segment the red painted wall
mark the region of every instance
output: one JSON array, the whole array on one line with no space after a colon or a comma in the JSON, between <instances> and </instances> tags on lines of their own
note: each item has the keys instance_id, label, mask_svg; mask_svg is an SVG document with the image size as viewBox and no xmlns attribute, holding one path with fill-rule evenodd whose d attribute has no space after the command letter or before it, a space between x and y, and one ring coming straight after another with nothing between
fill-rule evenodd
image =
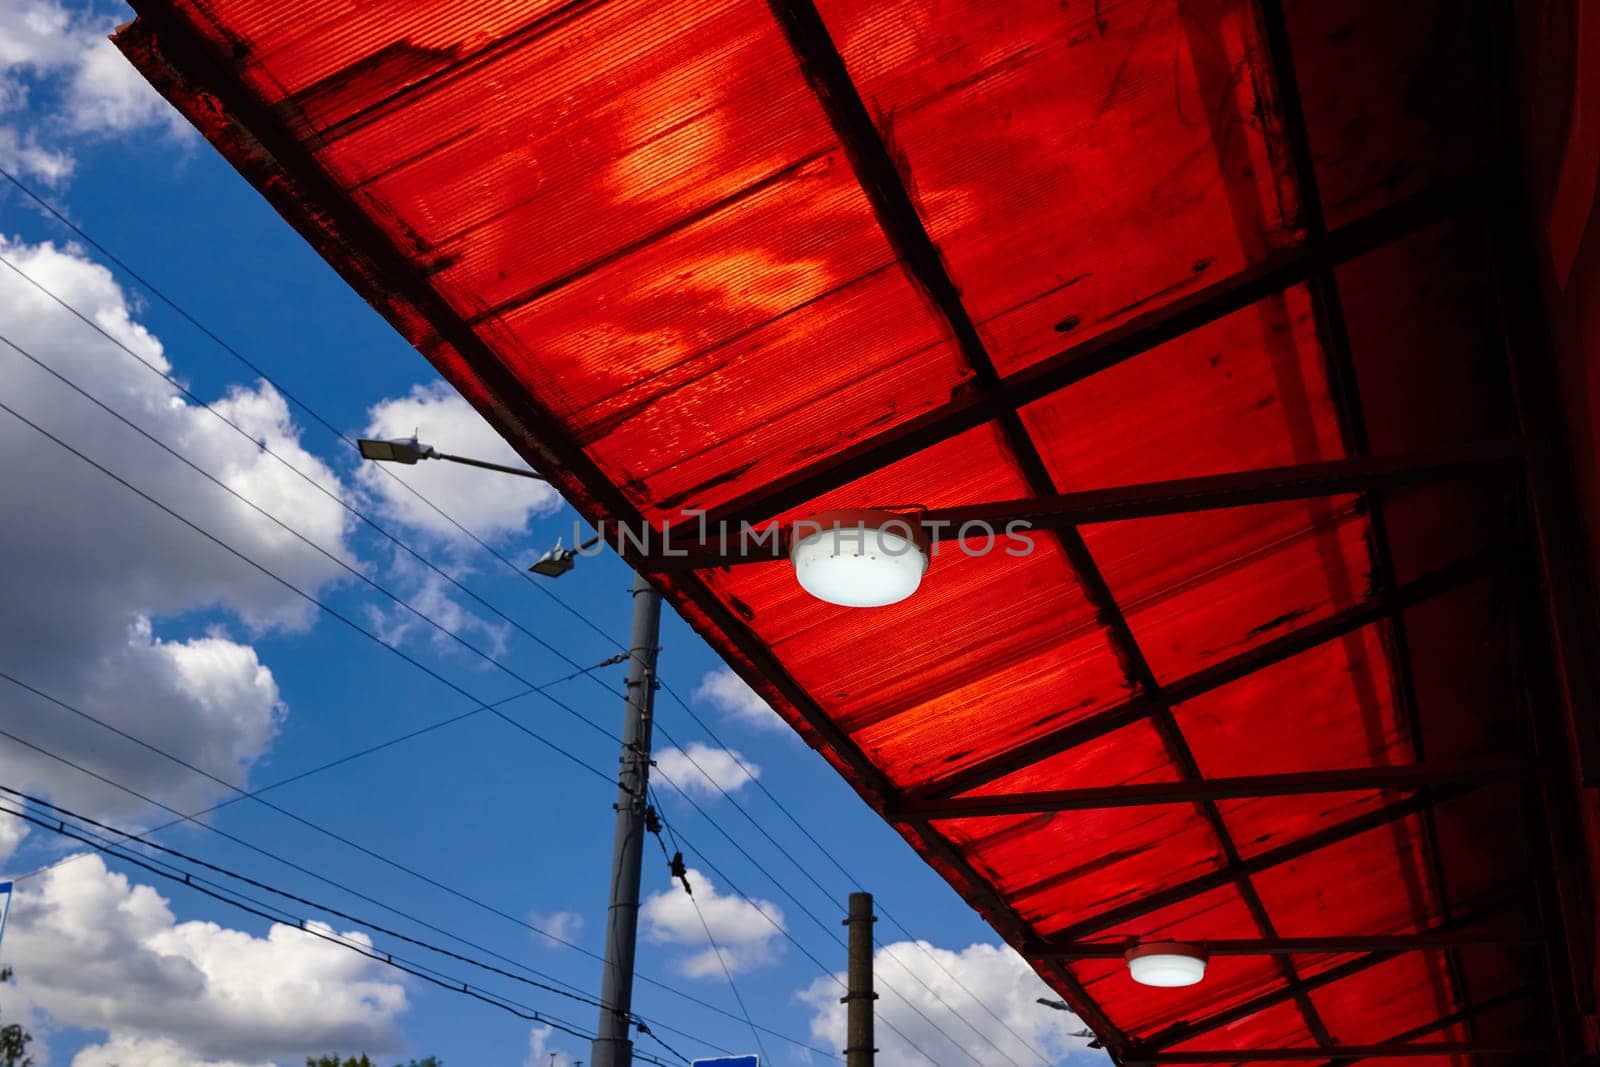
<instances>
[{"instance_id":1,"label":"red painted wall","mask_svg":"<svg viewBox=\"0 0 1600 1067\"><path fill-rule=\"evenodd\" d=\"M1580 511L1592 574L1600 575L1600 3L1582 0L1518 0L1522 133L1538 258L1537 269L1559 370ZM1580 789L1582 834L1589 865L1589 885L1600 885L1600 807L1595 789ZM1583 912L1591 962L1600 957L1592 907ZM1600 1029L1590 1004L1586 1027L1590 1049L1600 1045ZM1589 990L1600 984L1600 972L1592 975ZM1591 781L1599 768L1589 767Z\"/></svg>"}]
</instances>

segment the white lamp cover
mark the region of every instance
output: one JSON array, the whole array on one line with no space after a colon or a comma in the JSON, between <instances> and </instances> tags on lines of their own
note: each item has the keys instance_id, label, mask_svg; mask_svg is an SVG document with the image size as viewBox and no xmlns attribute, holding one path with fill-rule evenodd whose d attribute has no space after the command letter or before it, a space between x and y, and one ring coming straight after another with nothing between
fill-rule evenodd
<instances>
[{"instance_id":1,"label":"white lamp cover","mask_svg":"<svg viewBox=\"0 0 1600 1067\"><path fill-rule=\"evenodd\" d=\"M1203 948L1193 945L1174 943L1153 943L1135 947L1125 954L1132 979L1143 985L1162 988L1176 988L1198 984L1204 977L1207 965L1207 954Z\"/></svg>"},{"instance_id":2,"label":"white lamp cover","mask_svg":"<svg viewBox=\"0 0 1600 1067\"><path fill-rule=\"evenodd\" d=\"M927 542L919 521L890 512L859 510L822 513L797 525L790 555L798 583L810 594L829 603L851 607L879 607L902 601L916 592L929 561Z\"/></svg>"}]
</instances>

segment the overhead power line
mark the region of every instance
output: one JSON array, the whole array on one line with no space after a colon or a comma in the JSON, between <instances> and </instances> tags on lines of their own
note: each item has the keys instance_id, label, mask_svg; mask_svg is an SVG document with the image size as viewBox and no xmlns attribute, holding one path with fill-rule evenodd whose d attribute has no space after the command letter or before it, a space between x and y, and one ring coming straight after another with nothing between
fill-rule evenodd
<instances>
[{"instance_id":1,"label":"overhead power line","mask_svg":"<svg viewBox=\"0 0 1600 1067\"><path fill-rule=\"evenodd\" d=\"M780 923L776 922L754 899L743 892L714 865L701 849L696 852L707 866L783 936L793 944L829 978L844 988L834 970L822 962ZM655 774L670 786L704 819L717 830L755 869L765 870L719 823L709 817L685 790L658 767ZM883 987L975 1064L982 1067L981 1062L961 1043L885 980L881 982ZM802 902L780 881L768 876L774 887L841 949L847 947L829 925ZM917 1052L935 1064L939 1063L886 1020L880 1020Z\"/></svg>"},{"instance_id":2,"label":"overhead power line","mask_svg":"<svg viewBox=\"0 0 1600 1067\"><path fill-rule=\"evenodd\" d=\"M4 402L0 402L0 409L158 509L286 589L413 666L469 700L480 709L490 712L588 772L610 783L613 777L518 721L511 718L397 646L389 643L348 616L288 580L144 491ZM10 340L1 337L9 346Z\"/></svg>"},{"instance_id":3,"label":"overhead power line","mask_svg":"<svg viewBox=\"0 0 1600 1067\"><path fill-rule=\"evenodd\" d=\"M833 894L821 883L808 865L801 862L787 849L783 847L740 801L700 764L686 748L681 746L658 720L654 727L669 743L677 747L687 760L723 798L727 800L805 879L832 902ZM730 758L745 777L759 789L819 851L823 853L855 886L859 884L839 862L794 816L787 806L780 803L734 750L728 747L688 705L674 694L676 700L692 718ZM986 1033L946 1000L939 992L911 968L888 946L874 937L874 943L910 977L926 991L945 1009L997 1053L1016 1067L1021 1065ZM1051 1061L968 989L938 958L896 922L913 944L942 970L1004 1029L1048 1067ZM706 812L690 800L696 811L731 842L732 836ZM787 894L788 890L768 873L769 879ZM877 910L887 916L886 910L880 906ZM886 989L900 995L885 983ZM747 859L756 862L740 849Z\"/></svg>"},{"instance_id":4,"label":"overhead power line","mask_svg":"<svg viewBox=\"0 0 1600 1067\"><path fill-rule=\"evenodd\" d=\"M559 658L568 659L556 647L509 616L354 505L329 492L326 487L246 431L170 375L150 363L70 303L1 255L1 262L120 349L285 466L320 492L330 495L338 504L449 584ZM358 443L190 313L186 309L9 171L0 167L0 174L48 213L259 378L359 455ZM616 643L597 623L543 585L388 467L380 465L378 470L552 602L611 643Z\"/></svg>"},{"instance_id":5,"label":"overhead power line","mask_svg":"<svg viewBox=\"0 0 1600 1067\"><path fill-rule=\"evenodd\" d=\"M116 827L40 797L0 783L0 791L21 802L41 808L125 840L137 842L143 847L286 900L361 926L368 930L545 992L597 1008L603 1006L599 998L524 976L445 947L419 939L223 866L157 842L144 834ZM658 1023L662 1027L724 1054L729 1051L699 1036ZM630 1017L630 1022L637 1026L641 1020ZM193 883L193 875L184 880Z\"/></svg>"},{"instance_id":6,"label":"overhead power line","mask_svg":"<svg viewBox=\"0 0 1600 1067\"><path fill-rule=\"evenodd\" d=\"M755 899L746 893L712 861L704 851L695 847L679 830L676 836L687 850L691 852L735 895L751 906L761 917L820 970L824 977L848 992L847 987L834 970L820 960L781 923L773 919ZM886 1018L881 1017L877 1020L898 1037L912 1050L934 1065L940 1067L940 1061L931 1056L906 1034ZM971 1058L971 1054L945 1035L953 1045ZM916 1007L900 997L914 1012Z\"/></svg>"},{"instance_id":7,"label":"overhead power line","mask_svg":"<svg viewBox=\"0 0 1600 1067\"><path fill-rule=\"evenodd\" d=\"M646 811L645 825L647 830L655 836L671 871L681 880L685 892L704 932L709 946L722 971L739 1010L750 1029L761 1059L770 1062L770 1058L730 967L693 892L690 882L682 867L683 860L682 853L674 839L675 856L669 856L662 835L663 827L670 834L671 830L665 823L658 804L651 789L650 804Z\"/></svg>"},{"instance_id":8,"label":"overhead power line","mask_svg":"<svg viewBox=\"0 0 1600 1067\"><path fill-rule=\"evenodd\" d=\"M529 692L538 692L564 711L608 739L620 743L615 734L570 706L542 692L539 686L395 593L369 575L265 509L166 443L6 336L0 334L0 341L88 401L180 462L338 567L408 611L443 635L527 687ZM290 585L296 593L337 617L338 613L316 598ZM361 633L390 649L394 646L364 628L356 627ZM245 560L288 587L287 582L252 560ZM482 709L503 715L485 703ZM243 559L243 553L224 545ZM3 255L0 261L12 267Z\"/></svg>"},{"instance_id":9,"label":"overhead power line","mask_svg":"<svg viewBox=\"0 0 1600 1067\"><path fill-rule=\"evenodd\" d=\"M297 595L386 649L392 652L475 703L482 710L487 710L512 726L562 755L574 763L607 782L612 782L612 777L529 728L488 704L397 647L384 641L348 616L327 604L312 594L308 593L238 549L163 503L32 420L28 418L1 400L0 410L5 412L109 478L229 553ZM530 925L505 911L498 909L417 871L342 837L343 842L408 874L480 907L485 908L502 917L525 926ZM0 341L37 363L32 355L1 334ZM186 815L141 795L140 797L188 820ZM0 731L5 736L25 745L29 743ZM290 862L270 853L264 853L281 862ZM315 877L321 877L309 871L303 871ZM547 699L556 700L545 693ZM152 437L153 441L160 444L159 440ZM306 823L316 829L315 824ZM300 821L298 816L290 815ZM246 503L251 503L240 496ZM196 467L201 473L206 473Z\"/></svg>"},{"instance_id":10,"label":"overhead power line","mask_svg":"<svg viewBox=\"0 0 1600 1067\"><path fill-rule=\"evenodd\" d=\"M204 880L146 860L67 823L64 819L45 819L28 811L24 805L14 808L0 803L0 811L57 835L77 841L97 851L168 881L179 884L235 909L272 923L289 926L450 991L464 995L507 1011L523 1019L549 1026L581 1040L592 1040L593 1036L574 1024L459 980L445 977L438 972L387 952L378 952L321 929L304 919L281 912L237 894L227 892ZM661 1060L641 1054L648 1063L663 1064ZM123 837L134 836L118 831Z\"/></svg>"},{"instance_id":11,"label":"overhead power line","mask_svg":"<svg viewBox=\"0 0 1600 1067\"><path fill-rule=\"evenodd\" d=\"M145 803L178 816L174 820L151 829L147 835L184 821L195 821L195 825L330 886L344 891L375 906L547 981L559 983L573 990L577 987L419 917L310 869L206 822L196 822L202 813L187 815L158 800L0 727L0 736L51 759ZM166 757L175 763L221 784L226 783L149 743L1 671L0 676L51 703L132 742ZM359 845L351 844L356 848L433 884L437 884L465 900L597 961L602 961L603 957L530 922L511 915L473 897L466 896ZM671 984L640 974L640 980L705 1009L736 1020L740 1018L708 1002L681 991ZM762 1028L770 1034L807 1051L829 1055L826 1051L769 1028ZM632 1012L635 1017L648 1023L654 1020ZM309 823L338 840L344 839Z\"/></svg>"}]
</instances>

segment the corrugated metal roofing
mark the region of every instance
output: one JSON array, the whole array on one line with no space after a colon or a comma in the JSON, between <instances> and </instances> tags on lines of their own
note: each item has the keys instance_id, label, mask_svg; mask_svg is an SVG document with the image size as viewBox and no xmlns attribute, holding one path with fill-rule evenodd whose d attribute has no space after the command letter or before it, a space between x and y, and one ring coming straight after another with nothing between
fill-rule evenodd
<instances>
[{"instance_id":1,"label":"corrugated metal roofing","mask_svg":"<svg viewBox=\"0 0 1600 1067\"><path fill-rule=\"evenodd\" d=\"M1499 440L1515 434L1482 233L1461 210L1491 88L1484 28L1443 0L1278 3L1274 0L939 1L372 0L303 8L264 0L144 2L119 45L273 203L592 519L677 521L687 508L752 521L875 504L941 507ZM1209 941L1527 933L1531 867L1516 783L1466 782L989 814L962 804L1045 791L1506 759L1528 752L1505 490L1498 482L1457 482L1098 523L1038 535L1030 556L942 554L910 601L865 613L808 598L783 564L673 573L659 582L686 616L1075 1006L1115 1054L1537 1038L1537 953L1501 947L1217 956L1203 986L1167 992L1132 985L1119 959L1072 957L1073 943L1137 938ZM1474 1063L1458 1052L1404 1062Z\"/></svg>"}]
</instances>

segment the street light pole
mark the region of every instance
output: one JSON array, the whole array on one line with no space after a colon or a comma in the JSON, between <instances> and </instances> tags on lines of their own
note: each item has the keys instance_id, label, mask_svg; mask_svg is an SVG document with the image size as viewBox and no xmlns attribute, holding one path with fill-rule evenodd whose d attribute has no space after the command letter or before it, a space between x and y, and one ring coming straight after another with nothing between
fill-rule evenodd
<instances>
[{"instance_id":1,"label":"street light pole","mask_svg":"<svg viewBox=\"0 0 1600 1067\"><path fill-rule=\"evenodd\" d=\"M631 1067L634 1058L629 1032L645 823L661 601L659 594L644 576L635 574L632 592L634 603L616 816L599 1024L590 1057L591 1067Z\"/></svg>"},{"instance_id":2,"label":"street light pole","mask_svg":"<svg viewBox=\"0 0 1600 1067\"><path fill-rule=\"evenodd\" d=\"M660 595L644 576L636 573L632 587L633 611L617 799L605 953L597 1035L592 1044L590 1067L633 1067L631 1004L652 737L652 722L661 604ZM413 465L424 459L443 460L543 481L537 472L439 452L413 438L384 440L362 439L357 443L362 456L369 460ZM529 569L546 577L557 578L574 568L578 552L599 542L598 536L571 550L556 545Z\"/></svg>"}]
</instances>

